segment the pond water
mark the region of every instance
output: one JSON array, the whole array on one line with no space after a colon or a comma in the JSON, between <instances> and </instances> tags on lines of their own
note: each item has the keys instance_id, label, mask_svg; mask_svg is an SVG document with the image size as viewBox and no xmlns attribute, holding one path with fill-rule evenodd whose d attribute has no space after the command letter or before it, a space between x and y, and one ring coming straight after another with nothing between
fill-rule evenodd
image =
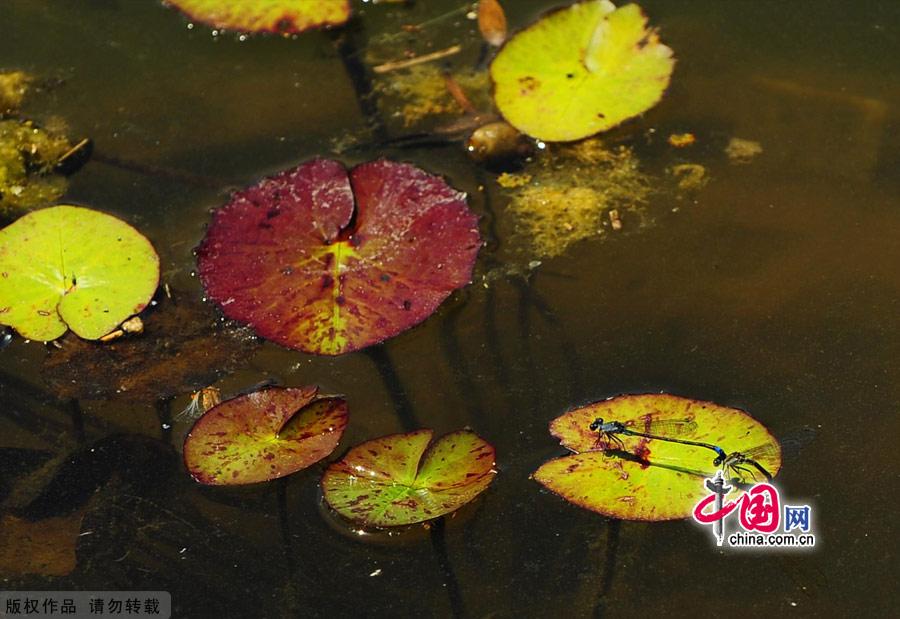
<instances>
[{"instance_id":1,"label":"pond water","mask_svg":"<svg viewBox=\"0 0 900 619\"><path fill-rule=\"evenodd\" d=\"M623 230L572 244L559 256L526 256L495 175L470 162L459 142L439 138L401 147L374 139L332 37L316 31L294 38L217 36L155 2L4 0L0 15L0 69L23 69L43 84L22 111L31 118L63 117L72 138L91 137L96 157L71 178L65 201L100 208L136 224L155 244L175 303L202 299L192 251L202 239L211 209L225 203L230 190L348 143L339 157L349 164L383 155L415 163L468 192L486 238L473 285L455 294L425 323L371 350L334 358L308 356L263 342L224 369L214 384L228 396L266 379L290 386L313 384L347 397L352 419L336 456L363 440L413 427L432 427L439 435L468 425L496 446L499 475L482 498L435 529L389 537L358 534L336 522L322 506L317 485L324 462L281 481L234 490L199 487L188 478L180 459L181 441L191 422L169 419L190 401L186 390L169 400L118 398L65 400L45 381L46 346L17 339L0 353L0 472L2 589L170 590L177 617L314 616L650 616L661 614L889 616L897 601L894 508L887 482L896 481L900 363L900 4L893 2L740 2L647 0L645 8L678 59L671 86L661 104L614 136L631 147L654 188L636 217L623 205ZM688 522L616 522L570 505L528 478L542 462L565 452L547 432L547 422L571 407L619 394L662 391L747 409L779 437L814 436L777 476L782 493L811 503L818 546L810 552L721 552L708 531ZM381 33L444 16L422 32L400 38L395 51L466 44L454 68L477 60L477 31L456 0L434 0L409 6L363 4L352 36L362 59ZM704 166L709 182L692 192L675 191L665 169L686 162ZM506 1L511 26L522 27L555 1ZM735 164L723 151L733 136L758 142L764 150L746 164ZM685 130L698 137L690 151L667 148L664 137ZM523 257L542 262L523 276L503 267ZM403 122L386 113L388 136L403 134ZM22 512L39 525L22 529ZM66 566L74 539L76 564Z\"/></svg>"}]
</instances>

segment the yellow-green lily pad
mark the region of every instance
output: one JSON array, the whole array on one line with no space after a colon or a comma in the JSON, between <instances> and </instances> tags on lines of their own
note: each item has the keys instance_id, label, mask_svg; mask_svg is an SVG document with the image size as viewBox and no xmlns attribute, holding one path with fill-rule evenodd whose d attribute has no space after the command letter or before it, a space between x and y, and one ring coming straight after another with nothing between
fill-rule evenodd
<instances>
[{"instance_id":1,"label":"yellow-green lily pad","mask_svg":"<svg viewBox=\"0 0 900 619\"><path fill-rule=\"evenodd\" d=\"M591 424L599 418L607 422L617 421L631 431L660 435L718 446L727 453L740 452L752 454L756 462L774 476L781 467L781 452L778 442L763 425L742 410L666 394L623 395L565 413L551 422L550 429L566 448L577 453L545 462L532 477L552 491L578 506L618 519L658 521L690 517L695 505L708 494L703 480L713 476L719 467L713 463L717 454L707 448L617 433L614 438L591 429ZM733 497L741 492L740 485L764 480L754 467L727 470Z\"/></svg>"},{"instance_id":2,"label":"yellow-green lily pad","mask_svg":"<svg viewBox=\"0 0 900 619\"><path fill-rule=\"evenodd\" d=\"M668 84L674 65L672 50L660 42L655 30L647 28L647 19L638 5L630 4L617 8L607 0L588 0L551 13L510 39L500 51L490 66L496 106L509 123L525 134L547 141L573 141L609 129L653 107L660 99Z\"/></svg>"},{"instance_id":3,"label":"yellow-green lily pad","mask_svg":"<svg viewBox=\"0 0 900 619\"><path fill-rule=\"evenodd\" d=\"M61 205L29 213L0 231L0 323L13 327L25 338L42 341L54 340L70 329L84 339L98 339L115 329L122 321L144 309L151 299L159 283L159 259L151 243L130 225L110 215L82 207Z\"/></svg>"},{"instance_id":4,"label":"yellow-green lily pad","mask_svg":"<svg viewBox=\"0 0 900 619\"><path fill-rule=\"evenodd\" d=\"M168 0L168 4L175 6L191 18L217 28L247 32L274 32L284 34L298 33L313 28L341 25L347 21L351 12L349 0Z\"/></svg>"},{"instance_id":5,"label":"yellow-green lily pad","mask_svg":"<svg viewBox=\"0 0 900 619\"><path fill-rule=\"evenodd\" d=\"M361 525L383 527L404 525L427 521L454 511L471 501L488 487L495 475L494 448L473 432L466 430L454 432L441 437L428 448L433 434L431 430L419 430L410 433L391 435L368 441L350 450L343 459L330 465L321 481L325 501L340 515Z\"/></svg>"},{"instance_id":6,"label":"yellow-green lily pad","mask_svg":"<svg viewBox=\"0 0 900 619\"><path fill-rule=\"evenodd\" d=\"M199 419L185 439L184 448L185 465L195 480L206 485L239 485L261 482L285 476L314 464L332 452L338 444L348 421L348 409L344 399L332 397L317 398L317 387L289 388L272 387L234 398L219 404L208 411Z\"/></svg>"}]
</instances>

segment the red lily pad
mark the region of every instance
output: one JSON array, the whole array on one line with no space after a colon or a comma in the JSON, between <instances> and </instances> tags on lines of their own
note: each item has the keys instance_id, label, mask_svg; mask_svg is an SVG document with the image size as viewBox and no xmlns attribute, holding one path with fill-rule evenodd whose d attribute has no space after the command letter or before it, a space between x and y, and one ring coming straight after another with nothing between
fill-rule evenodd
<instances>
[{"instance_id":1,"label":"red lily pad","mask_svg":"<svg viewBox=\"0 0 900 619\"><path fill-rule=\"evenodd\" d=\"M379 343L423 321L456 289L469 283L481 241L475 216L468 208L464 194L454 190L442 179L409 164L380 160L359 165L349 172L337 161L317 159L276 175L234 195L228 204L216 211L204 241L198 249L198 270L208 293L228 317L248 324L261 336L281 345L311 353L337 355Z\"/></svg>"},{"instance_id":2,"label":"red lily pad","mask_svg":"<svg viewBox=\"0 0 900 619\"><path fill-rule=\"evenodd\" d=\"M168 4L175 6L194 20L202 22L217 28L247 32L271 32L285 34L299 33L312 28L335 26L345 23L349 18L351 11L349 0L166 0Z\"/></svg>"},{"instance_id":3,"label":"red lily pad","mask_svg":"<svg viewBox=\"0 0 900 619\"><path fill-rule=\"evenodd\" d=\"M332 397L316 398L317 387L291 388L272 387L226 401L214 407L198 420L185 439L184 461L194 480L207 485L238 485L266 481L288 475L311 465L330 454L338 444L348 421L348 410L344 400Z\"/></svg>"},{"instance_id":4,"label":"red lily pad","mask_svg":"<svg viewBox=\"0 0 900 619\"><path fill-rule=\"evenodd\" d=\"M595 419L621 422L628 430L716 445L728 453L747 452L774 477L781 466L780 445L764 426L742 410L666 394L622 395L565 413L551 422L551 433L562 440L560 444L577 453L546 462L533 475L534 479L563 498L581 507L618 519L655 521L688 518L697 502L708 494L703 479L712 478L718 468L713 462L717 455L708 448L624 434L614 434L620 443L589 428ZM734 498L742 492L739 485L763 480L755 468L749 466L726 471L733 490L729 498Z\"/></svg>"},{"instance_id":5,"label":"red lily pad","mask_svg":"<svg viewBox=\"0 0 900 619\"><path fill-rule=\"evenodd\" d=\"M466 430L454 432L441 437L428 448L433 434L431 430L419 430L410 433L391 435L365 442L350 450L343 459L330 465L323 476L321 483L325 500L340 515L361 525L383 527L404 525L427 521L454 511L471 501L489 486L495 474L494 448L474 433Z\"/></svg>"}]
</instances>

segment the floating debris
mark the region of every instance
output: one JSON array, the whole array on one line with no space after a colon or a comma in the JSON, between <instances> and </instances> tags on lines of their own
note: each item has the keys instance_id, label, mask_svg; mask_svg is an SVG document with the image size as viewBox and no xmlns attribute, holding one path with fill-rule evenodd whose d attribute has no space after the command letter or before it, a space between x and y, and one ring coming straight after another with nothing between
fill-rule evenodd
<instances>
[{"instance_id":1,"label":"floating debris","mask_svg":"<svg viewBox=\"0 0 900 619\"><path fill-rule=\"evenodd\" d=\"M479 0L477 17L479 30L484 40L490 45L497 47L501 46L507 38L507 22L504 10L498 0Z\"/></svg>"},{"instance_id":2,"label":"floating debris","mask_svg":"<svg viewBox=\"0 0 900 619\"><path fill-rule=\"evenodd\" d=\"M611 209L608 214L611 226L614 231L622 230L622 223L617 209Z\"/></svg>"},{"instance_id":3,"label":"floating debris","mask_svg":"<svg viewBox=\"0 0 900 619\"><path fill-rule=\"evenodd\" d=\"M504 172L497 177L497 182L501 187L509 189L521 187L528 185L532 180L532 175L524 173L515 174Z\"/></svg>"},{"instance_id":4,"label":"floating debris","mask_svg":"<svg viewBox=\"0 0 900 619\"><path fill-rule=\"evenodd\" d=\"M731 162L735 164L744 164L748 163L754 158L762 153L763 149L760 143L755 141L734 137L732 137L725 149L725 152Z\"/></svg>"},{"instance_id":5,"label":"floating debris","mask_svg":"<svg viewBox=\"0 0 900 619\"><path fill-rule=\"evenodd\" d=\"M676 148L684 148L692 145L697 141L693 133L680 133L678 134L671 134L667 140L670 145Z\"/></svg>"},{"instance_id":6,"label":"floating debris","mask_svg":"<svg viewBox=\"0 0 900 619\"><path fill-rule=\"evenodd\" d=\"M26 73L19 71L13 71L11 72L0 72L0 116L11 114L15 113L21 105L24 98L28 91L32 78Z\"/></svg>"},{"instance_id":7,"label":"floating debris","mask_svg":"<svg viewBox=\"0 0 900 619\"><path fill-rule=\"evenodd\" d=\"M457 54L462 51L461 45L454 45L445 49L421 55L394 61L387 62L373 67L372 70L377 74L382 74L411 67L445 58Z\"/></svg>"},{"instance_id":8,"label":"floating debris","mask_svg":"<svg viewBox=\"0 0 900 619\"><path fill-rule=\"evenodd\" d=\"M221 393L219 389L210 385L191 394L190 401L187 406L174 416L174 420L181 421L195 420L212 408L221 402Z\"/></svg>"},{"instance_id":9,"label":"floating debris","mask_svg":"<svg viewBox=\"0 0 900 619\"><path fill-rule=\"evenodd\" d=\"M683 191L695 191L704 187L709 182L709 176L706 168L699 164L689 163L673 165L668 171L677 181L677 188Z\"/></svg>"},{"instance_id":10,"label":"floating debris","mask_svg":"<svg viewBox=\"0 0 900 619\"><path fill-rule=\"evenodd\" d=\"M475 162L491 165L501 165L521 160L534 153L534 146L531 140L506 122L498 121L488 123L477 128L473 131L466 143L466 151Z\"/></svg>"},{"instance_id":11,"label":"floating debris","mask_svg":"<svg viewBox=\"0 0 900 619\"><path fill-rule=\"evenodd\" d=\"M102 342L108 342L119 338L127 334L137 335L143 332L144 327L142 319L138 316L134 316L125 321L115 330L110 333L98 339Z\"/></svg>"}]
</instances>

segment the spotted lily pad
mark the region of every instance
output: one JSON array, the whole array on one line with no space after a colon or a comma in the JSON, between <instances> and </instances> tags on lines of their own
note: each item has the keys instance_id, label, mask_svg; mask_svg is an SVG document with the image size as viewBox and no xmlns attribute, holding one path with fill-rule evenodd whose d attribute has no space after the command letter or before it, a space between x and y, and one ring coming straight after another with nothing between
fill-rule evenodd
<instances>
[{"instance_id":1,"label":"spotted lily pad","mask_svg":"<svg viewBox=\"0 0 900 619\"><path fill-rule=\"evenodd\" d=\"M348 410L344 400L332 397L316 398L317 387L291 388L272 387L226 401L214 407L198 420L186 438L184 446L184 461L193 478L200 483L212 485L235 485L255 483L285 476L312 465L332 452L339 442L348 421Z\"/></svg>"},{"instance_id":2,"label":"spotted lily pad","mask_svg":"<svg viewBox=\"0 0 900 619\"><path fill-rule=\"evenodd\" d=\"M611 128L655 105L667 87L674 64L671 50L660 42L655 31L646 27L647 19L637 5L629 4L617 9L609 0L588 0L551 13L509 40L493 61L490 71L495 88L495 104L509 123L530 136L549 141L568 141L580 139Z\"/></svg>"},{"instance_id":3,"label":"spotted lily pad","mask_svg":"<svg viewBox=\"0 0 900 619\"><path fill-rule=\"evenodd\" d=\"M454 290L468 283L481 242L475 216L466 206L465 195L453 189L442 180L411 165L383 160L362 164L349 172L337 161L315 159L235 194L230 203L218 210L198 251L199 273L209 294L227 316L250 325L259 335L284 346L317 354L340 354L378 343L423 321Z\"/></svg>"},{"instance_id":4,"label":"spotted lily pad","mask_svg":"<svg viewBox=\"0 0 900 619\"><path fill-rule=\"evenodd\" d=\"M62 205L36 211L24 216L0 231L0 323L12 326L25 338L49 342L61 336L70 328L83 339L97 339L110 332L124 320L144 309L157 288L159 279L159 258L148 240L128 224L112 216L86 208Z\"/></svg>"},{"instance_id":5,"label":"spotted lily pad","mask_svg":"<svg viewBox=\"0 0 900 619\"><path fill-rule=\"evenodd\" d=\"M495 474L493 447L471 431L457 431L441 437L426 450L432 438L432 430L419 430L410 433L391 435L365 442L350 450L343 459L328 466L321 483L325 500L340 515L364 526L400 526L430 520L454 511L472 500L489 486Z\"/></svg>"},{"instance_id":6,"label":"spotted lily pad","mask_svg":"<svg viewBox=\"0 0 900 619\"><path fill-rule=\"evenodd\" d=\"M665 394L623 395L571 411L551 421L550 432L560 439L562 445L577 453L548 461L532 475L539 482L575 505L618 519L654 521L687 518L698 501L708 495L703 479L713 477L718 467L713 464L716 454L707 448L620 434L615 435L622 443L589 428L595 419L620 422L630 430L716 445L728 452L751 452L758 463L774 476L781 467L781 454L779 444L763 425L739 409ZM729 469L734 495L741 492L737 484L761 481L756 470L748 467L742 470Z\"/></svg>"},{"instance_id":7,"label":"spotted lily pad","mask_svg":"<svg viewBox=\"0 0 900 619\"><path fill-rule=\"evenodd\" d=\"M285 34L301 32L311 28L334 26L341 25L347 21L351 12L349 0L166 0L172 5L180 9L192 19L205 23L217 28L247 32L275 32Z\"/></svg>"}]
</instances>

